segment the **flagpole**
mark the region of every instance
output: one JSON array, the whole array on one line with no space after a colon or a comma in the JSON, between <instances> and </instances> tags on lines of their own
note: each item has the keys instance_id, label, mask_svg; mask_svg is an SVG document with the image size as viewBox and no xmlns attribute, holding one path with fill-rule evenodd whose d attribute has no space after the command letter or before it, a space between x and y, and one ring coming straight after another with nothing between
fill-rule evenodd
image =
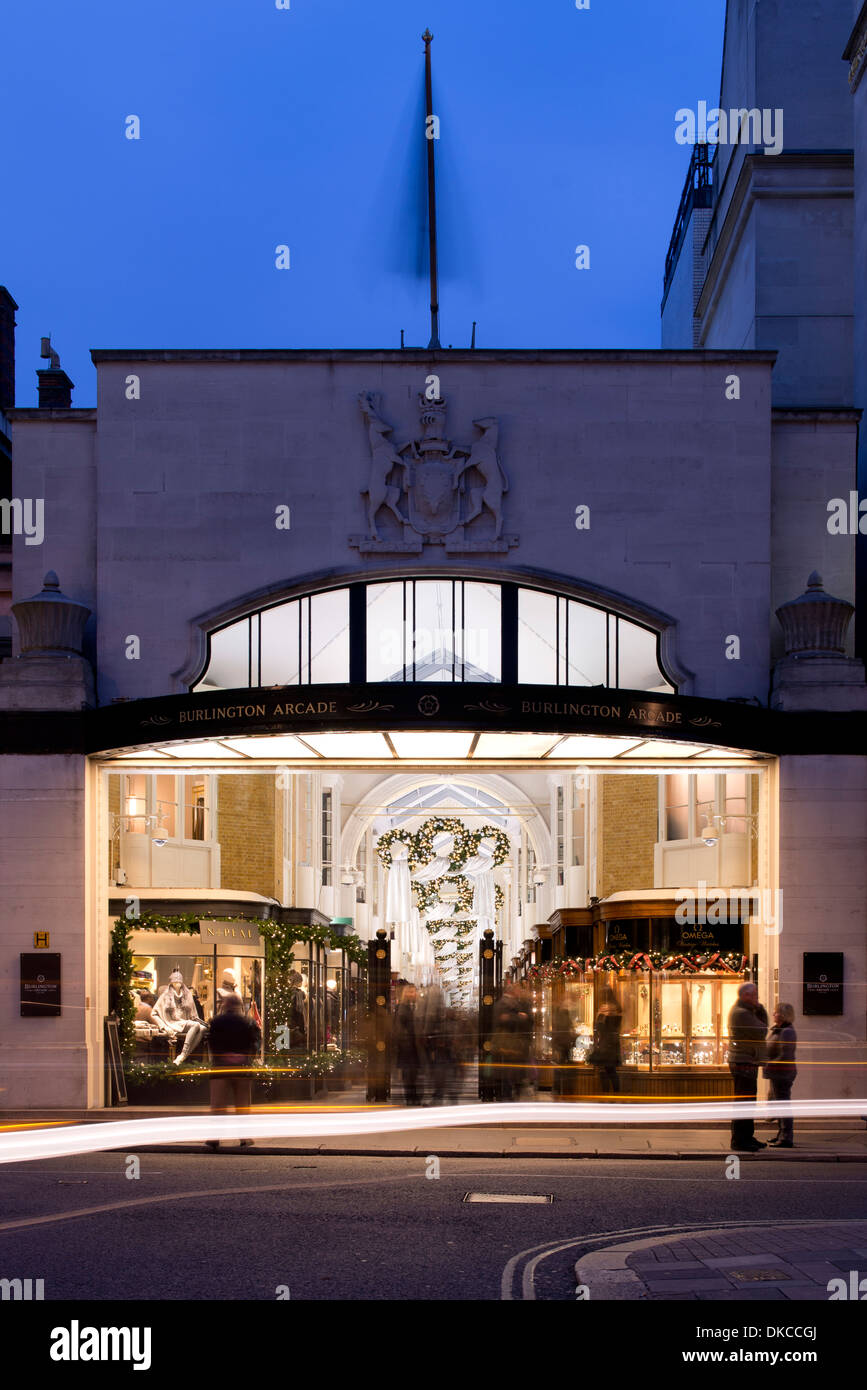
<instances>
[{"instance_id":1,"label":"flagpole","mask_svg":"<svg viewBox=\"0 0 867 1390\"><path fill-rule=\"evenodd\" d=\"M430 273L431 304L431 337L428 349L440 349L439 332L437 241L435 181L435 160L433 130L431 55L430 46L434 35L427 28L422 36L425 44L426 132L427 153Z\"/></svg>"}]
</instances>

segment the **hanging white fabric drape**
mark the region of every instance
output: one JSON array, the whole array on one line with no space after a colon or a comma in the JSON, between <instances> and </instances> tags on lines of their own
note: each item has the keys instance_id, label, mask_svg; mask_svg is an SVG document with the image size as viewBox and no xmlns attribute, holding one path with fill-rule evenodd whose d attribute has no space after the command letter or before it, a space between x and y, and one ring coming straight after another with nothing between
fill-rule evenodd
<instances>
[{"instance_id":1,"label":"hanging white fabric drape","mask_svg":"<svg viewBox=\"0 0 867 1390\"><path fill-rule=\"evenodd\" d=\"M473 885L473 916L477 919L479 936L487 929L495 930L495 887L493 869L494 847L489 840L483 840L480 845L478 854L470 858L463 867L463 872Z\"/></svg>"},{"instance_id":2,"label":"hanging white fabric drape","mask_svg":"<svg viewBox=\"0 0 867 1390\"><path fill-rule=\"evenodd\" d=\"M392 861L388 875L386 901L386 923L396 925L408 925L411 921L412 904L408 854L408 847L400 842L395 842L392 847Z\"/></svg>"},{"instance_id":3,"label":"hanging white fabric drape","mask_svg":"<svg viewBox=\"0 0 867 1390\"><path fill-rule=\"evenodd\" d=\"M446 832L439 832L433 839L434 859L427 865L415 870L412 876L416 882L428 882L445 874L449 869L454 842L454 836Z\"/></svg>"}]
</instances>

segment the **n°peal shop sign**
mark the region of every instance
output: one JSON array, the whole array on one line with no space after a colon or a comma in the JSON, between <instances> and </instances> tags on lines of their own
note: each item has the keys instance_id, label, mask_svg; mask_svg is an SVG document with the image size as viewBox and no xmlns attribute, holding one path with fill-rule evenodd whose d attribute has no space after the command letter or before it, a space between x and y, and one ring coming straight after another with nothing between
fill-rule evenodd
<instances>
[{"instance_id":1,"label":"n\u00b0peal shop sign","mask_svg":"<svg viewBox=\"0 0 867 1390\"><path fill-rule=\"evenodd\" d=\"M162 742L261 734L434 729L552 733L587 733L657 737L761 753L776 753L781 740L781 716L756 707L727 702L594 688L456 683L391 683L242 689L171 696L116 704L85 713L87 752L116 752Z\"/></svg>"}]
</instances>

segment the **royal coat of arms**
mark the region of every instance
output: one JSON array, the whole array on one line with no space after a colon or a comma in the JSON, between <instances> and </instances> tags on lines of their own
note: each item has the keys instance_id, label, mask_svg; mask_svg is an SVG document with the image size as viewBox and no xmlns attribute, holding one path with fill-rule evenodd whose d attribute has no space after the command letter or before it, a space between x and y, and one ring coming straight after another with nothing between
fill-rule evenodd
<instances>
[{"instance_id":1,"label":"royal coat of arms","mask_svg":"<svg viewBox=\"0 0 867 1390\"><path fill-rule=\"evenodd\" d=\"M390 439L393 428L381 417L374 394L366 391L357 398L367 430L371 456L369 484L361 491L366 503L368 535L349 537L350 544L362 553L420 553L425 545L442 544L448 553L503 553L519 543L516 535L504 535L503 498L510 487L498 456L498 421L490 416L472 422L481 435L468 447L453 444L445 437L446 399L419 396L421 436L397 447Z\"/></svg>"}]
</instances>

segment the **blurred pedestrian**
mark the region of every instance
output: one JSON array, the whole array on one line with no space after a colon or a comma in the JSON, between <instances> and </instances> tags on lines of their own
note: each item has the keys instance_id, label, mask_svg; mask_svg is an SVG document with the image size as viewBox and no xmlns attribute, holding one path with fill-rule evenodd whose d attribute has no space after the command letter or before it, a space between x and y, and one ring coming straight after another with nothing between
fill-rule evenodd
<instances>
[{"instance_id":1,"label":"blurred pedestrian","mask_svg":"<svg viewBox=\"0 0 867 1390\"><path fill-rule=\"evenodd\" d=\"M236 994L225 994L222 1000L219 1013L210 1022L208 1044L212 1065L217 1074L212 1075L210 1085L211 1113L218 1114L228 1113L233 1104L237 1115L249 1113L251 1105L251 1069L253 1057L259 1052L261 1034L255 1023L245 1015L242 999ZM206 1146L216 1151L220 1144L219 1140L206 1141ZM242 1139L239 1144L244 1148L253 1146L253 1139Z\"/></svg>"},{"instance_id":2,"label":"blurred pedestrian","mask_svg":"<svg viewBox=\"0 0 867 1390\"><path fill-rule=\"evenodd\" d=\"M492 1046L495 1068L495 1088L498 1098L508 1102L519 1098L522 1086L526 1083L529 1066L533 1024L531 1007L517 982L507 979L501 996L494 1009Z\"/></svg>"},{"instance_id":3,"label":"blurred pedestrian","mask_svg":"<svg viewBox=\"0 0 867 1390\"><path fill-rule=\"evenodd\" d=\"M757 1095L758 1068L766 1058L765 1040L767 1028L767 1013L759 1002L757 989L754 983L746 982L739 987L737 999L728 1016L729 1049L728 1053L729 1067L734 1080L735 1102L755 1104ZM754 1118L733 1119L731 1126L731 1146L734 1151L756 1152L767 1145L754 1137Z\"/></svg>"},{"instance_id":4,"label":"blurred pedestrian","mask_svg":"<svg viewBox=\"0 0 867 1390\"><path fill-rule=\"evenodd\" d=\"M763 1073L770 1083L772 1101L790 1101L792 1088L797 1072L795 1060L797 1036L794 1026L795 1009L790 1003L778 1003L774 1013L773 1025L767 1039L767 1060ZM776 1137L770 1141L770 1146L793 1148L793 1115L779 1116Z\"/></svg>"},{"instance_id":5,"label":"blurred pedestrian","mask_svg":"<svg viewBox=\"0 0 867 1390\"><path fill-rule=\"evenodd\" d=\"M552 1055L555 1068L554 1075L554 1094L561 1095L567 1093L567 1081L569 1074L566 1070L572 1059L572 1051L577 1035L568 1007L561 1001L553 1007L552 1028Z\"/></svg>"},{"instance_id":6,"label":"blurred pedestrian","mask_svg":"<svg viewBox=\"0 0 867 1390\"><path fill-rule=\"evenodd\" d=\"M431 1083L430 1105L444 1104L446 1092L453 1095L456 1090L455 1082L456 1060L454 1049L454 1030L446 1009L442 990L436 984L427 990L423 1003L423 1016L422 1027L425 1058Z\"/></svg>"},{"instance_id":7,"label":"blurred pedestrian","mask_svg":"<svg viewBox=\"0 0 867 1390\"><path fill-rule=\"evenodd\" d=\"M586 1060L596 1067L598 1087L602 1093L619 1093L620 1087L618 1069L622 1061L621 1042L622 1012L615 993L610 987L604 986L599 991L599 1006L594 1023L594 1041Z\"/></svg>"},{"instance_id":8,"label":"blurred pedestrian","mask_svg":"<svg viewBox=\"0 0 867 1390\"><path fill-rule=\"evenodd\" d=\"M405 1105L418 1107L423 1101L423 1087L420 1083L425 1063L423 1024L416 987L411 984L404 984L394 1018L393 1038L394 1056L402 1077Z\"/></svg>"}]
</instances>

